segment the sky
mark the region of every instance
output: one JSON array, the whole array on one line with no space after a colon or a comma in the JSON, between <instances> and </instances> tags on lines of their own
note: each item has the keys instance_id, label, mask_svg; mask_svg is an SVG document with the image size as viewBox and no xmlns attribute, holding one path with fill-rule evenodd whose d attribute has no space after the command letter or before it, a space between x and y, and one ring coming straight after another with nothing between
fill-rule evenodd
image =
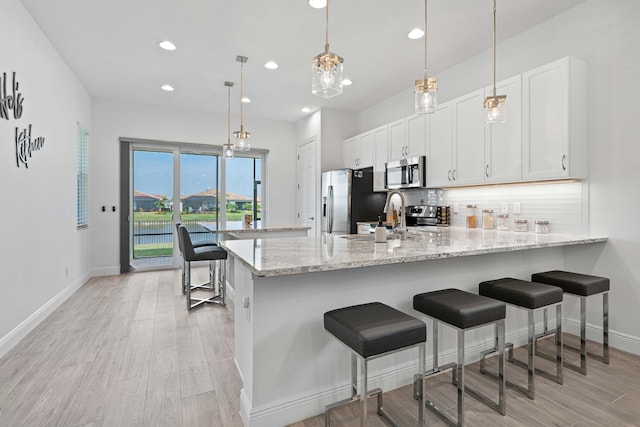
<instances>
[{"instance_id":1,"label":"sky","mask_svg":"<svg viewBox=\"0 0 640 427\"><path fill-rule=\"evenodd\" d=\"M173 172L173 154L165 152L139 151L134 151L133 158L133 184L134 190L150 194L166 195L171 199ZM217 175L216 156L189 154L181 154L181 195L191 195L209 189L217 188ZM253 158L236 158L227 162L227 192L248 196L253 196ZM260 180L261 172L261 160L257 159L256 164L256 177Z\"/></svg>"}]
</instances>

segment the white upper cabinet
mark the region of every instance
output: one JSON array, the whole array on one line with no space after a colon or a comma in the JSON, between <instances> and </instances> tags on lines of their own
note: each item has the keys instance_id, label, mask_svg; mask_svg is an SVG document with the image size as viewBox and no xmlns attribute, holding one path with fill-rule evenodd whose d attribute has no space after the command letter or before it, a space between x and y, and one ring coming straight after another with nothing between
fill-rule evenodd
<instances>
[{"instance_id":1,"label":"white upper cabinet","mask_svg":"<svg viewBox=\"0 0 640 427\"><path fill-rule=\"evenodd\" d=\"M427 151L427 124L426 115L413 115L389 124L389 160L397 160L403 158L425 155Z\"/></svg>"},{"instance_id":2,"label":"white upper cabinet","mask_svg":"<svg viewBox=\"0 0 640 427\"><path fill-rule=\"evenodd\" d=\"M480 89L460 97L452 101L453 107L453 125L454 129L452 167L451 176L453 185L467 185L483 183L485 175L484 153L485 149L485 127L483 103L484 99L484 90Z\"/></svg>"},{"instance_id":3,"label":"white upper cabinet","mask_svg":"<svg viewBox=\"0 0 640 427\"><path fill-rule=\"evenodd\" d=\"M412 157L424 155L427 153L427 114L422 114L420 115L414 115L406 118L407 138L405 151L406 153L405 157Z\"/></svg>"},{"instance_id":4,"label":"white upper cabinet","mask_svg":"<svg viewBox=\"0 0 640 427\"><path fill-rule=\"evenodd\" d=\"M497 95L506 95L506 106L507 116L506 123L497 123L485 127L485 150L484 181L489 183L506 182L517 182L522 180L522 90L521 75L496 83ZM493 96L493 88L489 87L485 89L485 96Z\"/></svg>"},{"instance_id":5,"label":"white upper cabinet","mask_svg":"<svg viewBox=\"0 0 640 427\"><path fill-rule=\"evenodd\" d=\"M393 122L388 125L389 149L389 160L395 160L406 157L406 149L407 145L406 132L406 119L402 119Z\"/></svg>"},{"instance_id":6,"label":"white upper cabinet","mask_svg":"<svg viewBox=\"0 0 640 427\"><path fill-rule=\"evenodd\" d=\"M523 73L523 176L524 180L534 180L572 177L577 178L587 178L587 114L586 110L587 100L587 64L576 58L567 57L527 72Z\"/></svg>"},{"instance_id":7,"label":"white upper cabinet","mask_svg":"<svg viewBox=\"0 0 640 427\"><path fill-rule=\"evenodd\" d=\"M385 179L386 163L388 160L388 126L386 125L375 129L372 131L373 135L374 151L374 172L373 181L374 191L386 191L385 186Z\"/></svg>"},{"instance_id":8,"label":"white upper cabinet","mask_svg":"<svg viewBox=\"0 0 640 427\"><path fill-rule=\"evenodd\" d=\"M374 160L374 148L373 133L371 131L346 139L343 143L343 162L345 167L355 169L369 167L373 166Z\"/></svg>"},{"instance_id":9,"label":"white upper cabinet","mask_svg":"<svg viewBox=\"0 0 640 427\"><path fill-rule=\"evenodd\" d=\"M434 113L430 115L429 138L429 154L427 158L427 172L428 176L427 183L428 187L442 187L452 185L453 144L452 109L452 104L449 102L437 106Z\"/></svg>"}]
</instances>

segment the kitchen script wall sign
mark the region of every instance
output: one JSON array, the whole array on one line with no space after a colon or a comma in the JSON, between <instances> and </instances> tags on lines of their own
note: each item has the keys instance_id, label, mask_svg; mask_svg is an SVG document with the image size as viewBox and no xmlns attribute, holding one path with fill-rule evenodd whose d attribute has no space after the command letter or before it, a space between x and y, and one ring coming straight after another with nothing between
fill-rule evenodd
<instances>
[{"instance_id":1,"label":"kitchen script wall sign","mask_svg":"<svg viewBox=\"0 0 640 427\"><path fill-rule=\"evenodd\" d=\"M8 81L6 71L0 77L0 119L8 120L13 119L17 120L22 117L23 109L23 104L25 99L19 91L19 83L16 77L16 72L12 72L12 80L10 84L9 90L7 90ZM28 126L22 129L18 126L15 127L15 133L14 137L15 145L15 154L17 167L23 165L28 169L28 161L32 156L33 152L38 151L43 148L45 141L45 137L36 137L32 138L32 124L28 124Z\"/></svg>"}]
</instances>

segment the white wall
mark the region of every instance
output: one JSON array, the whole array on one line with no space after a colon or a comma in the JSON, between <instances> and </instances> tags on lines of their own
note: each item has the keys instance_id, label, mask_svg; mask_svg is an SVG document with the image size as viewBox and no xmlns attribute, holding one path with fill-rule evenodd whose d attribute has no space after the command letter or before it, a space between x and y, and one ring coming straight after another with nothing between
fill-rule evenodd
<instances>
[{"instance_id":1,"label":"white wall","mask_svg":"<svg viewBox=\"0 0 640 427\"><path fill-rule=\"evenodd\" d=\"M589 82L588 133L589 169L589 232L594 235L605 235L610 239L603 251L595 253L591 250L567 251L565 262L567 269L609 277L612 285L610 297L610 327L613 332L611 339L614 344L640 354L640 326L637 310L640 305L640 264L637 257L640 252L640 228L636 226L640 203L637 186L640 181L640 170L636 162L640 155L640 147L637 143L637 115L640 110L640 50L637 45L640 40L640 3L636 0L590 0L536 27L498 45L498 80L505 78L565 56L575 56L588 61ZM439 102L444 102L475 89L491 84L492 52L488 51L437 74L439 86ZM359 133L411 113L413 103L412 92L408 89L361 112L358 116ZM589 306L588 322L599 325L600 301L593 301ZM574 310L568 312L569 316L576 316Z\"/></svg>"},{"instance_id":2,"label":"white wall","mask_svg":"<svg viewBox=\"0 0 640 427\"><path fill-rule=\"evenodd\" d=\"M77 121L91 129L91 102L89 94L66 65L18 0L3 0L0 30L1 73L8 73L10 88L12 72L16 71L20 94L24 97L22 118L0 121L0 179L4 207L0 211L0 221L3 225L0 260L0 357L73 292L87 280L90 269L90 243L94 217L90 216L90 229L76 230L76 175ZM32 138L43 136L46 142L41 150L33 152L27 167L16 165L15 144L15 127L25 128L32 124Z\"/></svg>"},{"instance_id":3,"label":"white wall","mask_svg":"<svg viewBox=\"0 0 640 427\"><path fill-rule=\"evenodd\" d=\"M93 252L92 263L95 274L114 274L119 272L119 214L111 212L101 213L99 209L101 205L119 206L119 161L120 137L124 137L214 145L220 145L226 141L227 129L227 115L128 103L101 98L95 98L93 111L94 123L93 139L94 147L91 158L91 165L94 179L92 189L93 198L92 209L96 218L93 239ZM251 133L250 144L255 148L268 149L267 188L268 198L262 207L269 212L269 226L295 224L296 140L294 124L245 117L245 126ZM239 118L232 117L232 123L239 123Z\"/></svg>"}]
</instances>

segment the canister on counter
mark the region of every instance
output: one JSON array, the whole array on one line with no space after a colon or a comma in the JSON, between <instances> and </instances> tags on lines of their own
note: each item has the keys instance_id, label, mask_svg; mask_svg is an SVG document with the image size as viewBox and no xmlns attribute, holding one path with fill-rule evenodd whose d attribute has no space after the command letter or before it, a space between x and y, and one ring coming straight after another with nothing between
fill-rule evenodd
<instances>
[{"instance_id":1,"label":"canister on counter","mask_svg":"<svg viewBox=\"0 0 640 427\"><path fill-rule=\"evenodd\" d=\"M509 229L509 225L508 223L509 219L509 215L507 214L499 214L497 217L497 227L496 227L498 231L508 231Z\"/></svg>"},{"instance_id":2,"label":"canister on counter","mask_svg":"<svg viewBox=\"0 0 640 427\"><path fill-rule=\"evenodd\" d=\"M534 224L534 229L535 233L541 234L545 234L549 233L550 229L548 220L536 220Z\"/></svg>"},{"instance_id":3,"label":"canister on counter","mask_svg":"<svg viewBox=\"0 0 640 427\"><path fill-rule=\"evenodd\" d=\"M514 221L515 231L518 232L527 232L528 230L528 223L527 219L515 219Z\"/></svg>"},{"instance_id":4,"label":"canister on counter","mask_svg":"<svg viewBox=\"0 0 640 427\"><path fill-rule=\"evenodd\" d=\"M467 228L476 228L476 221L477 205L467 205L466 214L466 224Z\"/></svg>"},{"instance_id":5,"label":"canister on counter","mask_svg":"<svg viewBox=\"0 0 640 427\"><path fill-rule=\"evenodd\" d=\"M491 209L484 209L483 212L482 218L483 222L483 229L493 229L494 227L494 221L493 210Z\"/></svg>"}]
</instances>

